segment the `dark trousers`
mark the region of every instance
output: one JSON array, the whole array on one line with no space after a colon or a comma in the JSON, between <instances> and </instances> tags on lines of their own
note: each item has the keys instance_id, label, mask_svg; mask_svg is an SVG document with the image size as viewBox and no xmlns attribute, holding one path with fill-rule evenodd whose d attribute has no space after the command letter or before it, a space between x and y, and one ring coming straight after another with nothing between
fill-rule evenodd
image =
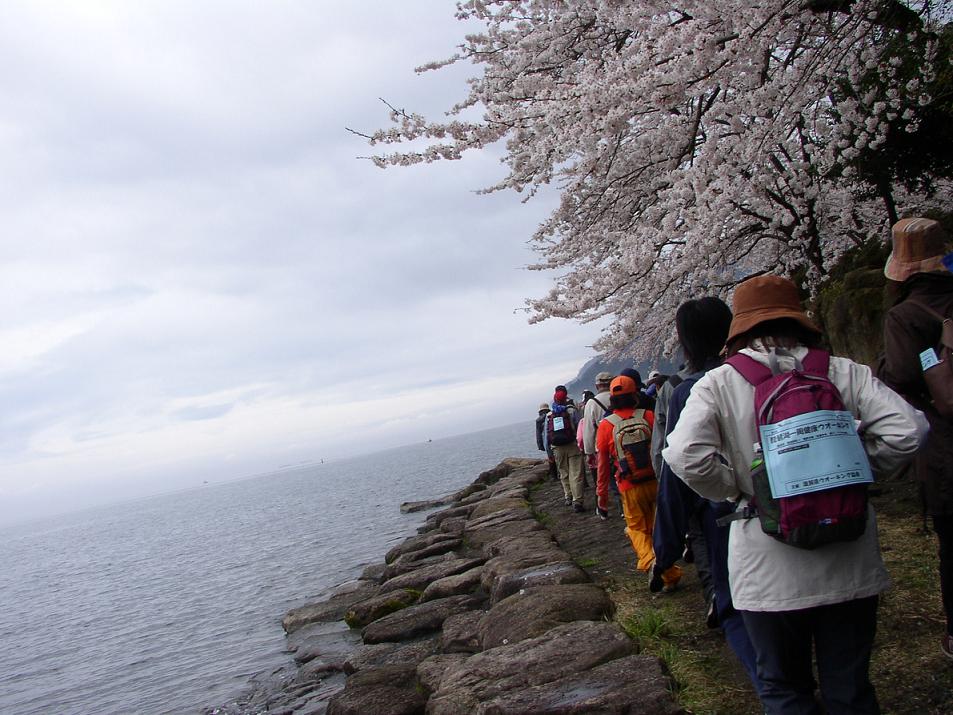
<instances>
[{"instance_id":1,"label":"dark trousers","mask_svg":"<svg viewBox=\"0 0 953 715\"><path fill-rule=\"evenodd\" d=\"M877 596L840 603L794 611L772 612L742 611L748 634L756 652L762 704L769 715L818 715L822 712L814 697L815 683L812 672L812 647L816 657L821 696L828 715L867 715L880 713L874 689L868 675L870 657L876 629Z\"/></svg>"},{"instance_id":2,"label":"dark trousers","mask_svg":"<svg viewBox=\"0 0 953 715\"><path fill-rule=\"evenodd\" d=\"M749 637L742 614L734 608L730 590L728 568L729 526L717 526L717 519L731 513L735 507L725 502L715 503L705 500L701 514L702 525L705 531L709 557L710 577L717 615L727 643L743 666L756 691L760 696L762 685L758 677L756 653Z\"/></svg>"},{"instance_id":3,"label":"dark trousers","mask_svg":"<svg viewBox=\"0 0 953 715\"><path fill-rule=\"evenodd\" d=\"M945 611L947 634L953 635L953 516L948 515L944 516L933 516L933 522L934 530L937 535L939 544L940 582L943 606Z\"/></svg>"}]
</instances>

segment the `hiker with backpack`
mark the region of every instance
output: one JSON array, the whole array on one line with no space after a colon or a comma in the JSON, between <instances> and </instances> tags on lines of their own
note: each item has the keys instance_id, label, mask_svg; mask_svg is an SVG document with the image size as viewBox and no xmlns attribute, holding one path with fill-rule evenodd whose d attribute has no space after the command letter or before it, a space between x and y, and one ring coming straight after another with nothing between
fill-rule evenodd
<instances>
[{"instance_id":1,"label":"hiker with backpack","mask_svg":"<svg viewBox=\"0 0 953 715\"><path fill-rule=\"evenodd\" d=\"M559 480L557 467L551 444L547 443L546 428L547 416L550 412L550 408L549 404L544 402L539 405L536 421L536 439L538 450L546 452L550 477L554 482Z\"/></svg>"},{"instance_id":2,"label":"hiker with backpack","mask_svg":"<svg viewBox=\"0 0 953 715\"><path fill-rule=\"evenodd\" d=\"M654 417L652 412L639 405L639 384L629 376L621 375L610 382L610 406L612 413L604 418L599 425L596 437L599 483L601 491L597 493L601 508L606 508L608 498L607 485L614 468L626 524L625 532L637 557L637 569L645 574L650 572L655 560L652 538L657 490L657 481L651 461L650 449ZM681 577L681 570L676 564L661 575L666 588L674 588Z\"/></svg>"},{"instance_id":3,"label":"hiker with backpack","mask_svg":"<svg viewBox=\"0 0 953 715\"><path fill-rule=\"evenodd\" d=\"M664 459L685 483L708 500L737 502L730 524L728 563L730 592L756 652L761 701L767 713L819 713L811 660L816 660L821 699L828 713L876 713L880 710L868 672L876 625L878 597L890 584L880 553L875 515L866 500L866 485L873 473L893 473L914 456L928 429L922 415L872 375L870 368L820 350L821 330L804 314L794 282L778 276L765 275L747 279L735 288L732 320L727 341L728 363L709 371L696 383L663 452Z\"/></svg>"},{"instance_id":4,"label":"hiker with backpack","mask_svg":"<svg viewBox=\"0 0 953 715\"><path fill-rule=\"evenodd\" d=\"M925 414L931 429L924 448L915 460L914 475L921 486L924 513L931 518L939 546L940 587L947 626L941 640L941 650L948 658L953 658L953 398L953 368L950 351L953 344L953 278L947 261L949 237L937 221L921 218L900 220L892 229L893 249L884 271L897 300L886 316L884 328L885 351L879 372L881 378Z\"/></svg>"},{"instance_id":5,"label":"hiker with backpack","mask_svg":"<svg viewBox=\"0 0 953 715\"><path fill-rule=\"evenodd\" d=\"M555 389L550 413L546 416L546 431L547 441L552 447L560 480L563 487L565 504L572 507L575 512L584 513L582 472L583 466L583 455L576 443L577 429L579 418L578 410L569 398L566 387L560 384Z\"/></svg>"},{"instance_id":6,"label":"hiker with backpack","mask_svg":"<svg viewBox=\"0 0 953 715\"><path fill-rule=\"evenodd\" d=\"M606 483L600 487L598 477L598 461L596 446L596 435L599 423L610 411L609 404L611 395L609 387L613 377L611 373L603 371L597 374L595 380L596 394L586 403L583 419L583 440L586 463L596 489L597 499L596 514L604 520L608 518L608 489ZM606 497L601 505L599 501L600 488L606 493Z\"/></svg>"},{"instance_id":7,"label":"hiker with backpack","mask_svg":"<svg viewBox=\"0 0 953 715\"><path fill-rule=\"evenodd\" d=\"M674 474L664 459L659 474L659 487L653 541L656 559L650 590L659 592L663 587L661 576L665 569L683 556L687 534L693 533L694 562L702 587L706 610L706 624L712 628L720 626L730 647L743 666L756 691L760 689L754 652L741 615L733 606L728 579L728 526L717 526L717 519L734 510L729 502L712 502L698 495ZM667 406L667 430L670 434L676 426L694 385L710 370L721 365L721 353L731 324L732 314L728 306L716 296L683 302L676 312L675 321L677 335L687 362L687 370L672 391Z\"/></svg>"}]
</instances>

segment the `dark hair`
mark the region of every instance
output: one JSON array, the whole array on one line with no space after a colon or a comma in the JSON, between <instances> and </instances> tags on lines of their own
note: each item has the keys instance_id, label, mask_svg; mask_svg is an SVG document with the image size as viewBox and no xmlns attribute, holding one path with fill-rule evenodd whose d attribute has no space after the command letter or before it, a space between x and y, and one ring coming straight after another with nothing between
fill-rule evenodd
<instances>
[{"instance_id":1,"label":"dark hair","mask_svg":"<svg viewBox=\"0 0 953 715\"><path fill-rule=\"evenodd\" d=\"M620 376L624 376L629 377L635 381L637 387L641 388L643 385L642 379L640 374L637 369L631 368L626 368L620 371Z\"/></svg>"},{"instance_id":2,"label":"dark hair","mask_svg":"<svg viewBox=\"0 0 953 715\"><path fill-rule=\"evenodd\" d=\"M769 346L792 348L800 345L810 348L817 348L823 345L823 336L808 328L793 318L779 318L757 324L747 331L734 337L727 345L727 354L730 356L738 353L741 349L749 346L752 340L760 338Z\"/></svg>"},{"instance_id":3,"label":"dark hair","mask_svg":"<svg viewBox=\"0 0 953 715\"><path fill-rule=\"evenodd\" d=\"M624 393L626 394L614 395L610 395L610 409L621 409L633 407L636 407L638 403L638 395L635 393Z\"/></svg>"},{"instance_id":4,"label":"dark hair","mask_svg":"<svg viewBox=\"0 0 953 715\"><path fill-rule=\"evenodd\" d=\"M678 308L675 318L677 334L690 370L695 371L703 370L707 363L718 356L725 344L732 318L731 310L722 300L716 297L709 296L698 299L688 300Z\"/></svg>"}]
</instances>

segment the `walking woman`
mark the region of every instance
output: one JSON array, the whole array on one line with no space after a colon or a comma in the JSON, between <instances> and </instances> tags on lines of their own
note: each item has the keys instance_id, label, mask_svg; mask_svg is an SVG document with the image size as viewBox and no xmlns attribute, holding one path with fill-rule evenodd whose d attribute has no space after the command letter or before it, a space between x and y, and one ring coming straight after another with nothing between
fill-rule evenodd
<instances>
[{"instance_id":1,"label":"walking woman","mask_svg":"<svg viewBox=\"0 0 953 715\"><path fill-rule=\"evenodd\" d=\"M876 713L880 710L867 672L875 633L878 596L890 583L881 558L873 509L868 507L865 532L855 540L828 544L812 550L797 548L765 534L757 518L733 521L730 528L728 565L731 597L742 617L755 652L762 704L768 714L822 713L815 700L812 661L816 658L821 697L827 713ZM754 494L751 475L758 435L753 387L734 366L726 364L711 370L695 384L662 456L676 474L701 495L713 501L734 501L746 507ZM759 276L743 282L735 289L732 321L727 341L728 357L740 352L773 371L792 371L821 341L821 332L801 309L796 285L779 276ZM858 423L874 473L892 473L914 455L926 431L925 419L898 395L873 377L869 368L844 358L830 357L827 376Z\"/></svg>"},{"instance_id":2,"label":"walking woman","mask_svg":"<svg viewBox=\"0 0 953 715\"><path fill-rule=\"evenodd\" d=\"M885 352L879 376L926 415L931 427L925 447L916 459L915 477L921 484L925 513L931 517L939 545L940 585L947 626L939 644L943 653L953 660L953 421L941 415L934 404L924 376L921 354L936 347L940 341L943 319L953 317L953 276L944 264L949 238L936 221L923 218L910 218L899 221L892 229L893 250L885 268L885 273L897 295L896 303L887 314L884 328ZM949 366L936 366L937 371Z\"/></svg>"}]
</instances>

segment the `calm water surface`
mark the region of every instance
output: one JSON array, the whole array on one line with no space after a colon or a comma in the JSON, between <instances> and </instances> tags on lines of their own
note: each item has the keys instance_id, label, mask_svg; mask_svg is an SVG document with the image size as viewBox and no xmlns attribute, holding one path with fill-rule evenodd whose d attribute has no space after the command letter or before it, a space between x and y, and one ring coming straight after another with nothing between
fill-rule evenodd
<instances>
[{"instance_id":1,"label":"calm water surface","mask_svg":"<svg viewBox=\"0 0 953 715\"><path fill-rule=\"evenodd\" d=\"M244 688L250 676L288 663L280 620L286 611L358 575L363 564L381 560L386 549L411 533L424 517L398 513L401 501L436 497L462 487L506 456L537 456L531 422L350 459L96 509L0 530L0 712L6 715L195 713L228 700Z\"/></svg>"}]
</instances>

